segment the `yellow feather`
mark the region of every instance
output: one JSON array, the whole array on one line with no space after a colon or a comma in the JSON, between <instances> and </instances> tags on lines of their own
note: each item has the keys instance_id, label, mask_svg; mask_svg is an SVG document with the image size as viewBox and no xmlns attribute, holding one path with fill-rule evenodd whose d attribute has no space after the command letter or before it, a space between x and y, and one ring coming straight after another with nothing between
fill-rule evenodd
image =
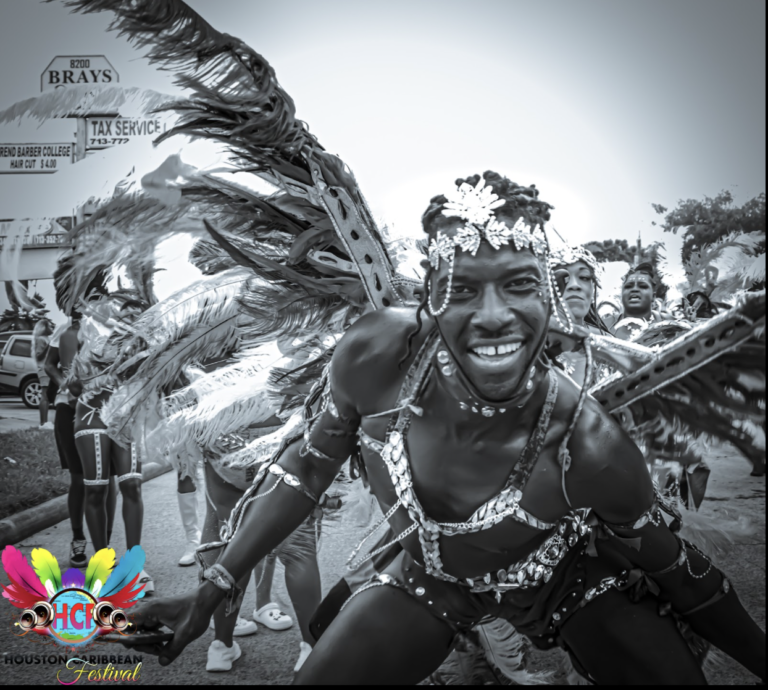
<instances>
[{"instance_id":1,"label":"yellow feather","mask_svg":"<svg viewBox=\"0 0 768 690\"><path fill-rule=\"evenodd\" d=\"M31 551L31 564L43 585L50 595L61 589L62 585L60 568L56 558L46 549L36 548Z\"/></svg>"},{"instance_id":2,"label":"yellow feather","mask_svg":"<svg viewBox=\"0 0 768 690\"><path fill-rule=\"evenodd\" d=\"M106 582L111 572L115 566L115 550L108 548L99 551L92 556L87 567L85 579L85 588L92 592L99 582L98 589Z\"/></svg>"}]
</instances>

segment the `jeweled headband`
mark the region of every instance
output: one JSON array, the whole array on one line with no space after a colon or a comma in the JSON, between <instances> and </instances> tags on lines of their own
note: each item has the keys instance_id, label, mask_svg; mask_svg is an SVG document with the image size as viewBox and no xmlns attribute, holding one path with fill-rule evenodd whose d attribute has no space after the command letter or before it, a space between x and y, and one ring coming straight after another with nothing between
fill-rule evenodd
<instances>
[{"instance_id":1,"label":"jeweled headband","mask_svg":"<svg viewBox=\"0 0 768 690\"><path fill-rule=\"evenodd\" d=\"M559 266L568 266L580 262L586 264L591 270L598 288L601 284L602 268L593 254L586 249L580 246L572 246L567 245L550 249L549 261L550 265L553 269Z\"/></svg>"},{"instance_id":2,"label":"jeweled headband","mask_svg":"<svg viewBox=\"0 0 768 690\"><path fill-rule=\"evenodd\" d=\"M429 262L436 271L439 267L441 260L449 261L449 271L447 291L443 304L439 309L434 310L430 296L429 309L433 316L438 316L445 311L449 303L455 256L457 248L475 255L484 239L496 250L511 243L517 251L529 249L536 255L547 255L548 243L543 230L538 225L532 228L521 216L511 228L505 223L495 218L494 209L504 205L505 201L497 196L481 177L475 187L465 182L444 196L448 199L442 211L443 216L459 218L467 222L453 236L439 230L430 242L428 250Z\"/></svg>"}]
</instances>

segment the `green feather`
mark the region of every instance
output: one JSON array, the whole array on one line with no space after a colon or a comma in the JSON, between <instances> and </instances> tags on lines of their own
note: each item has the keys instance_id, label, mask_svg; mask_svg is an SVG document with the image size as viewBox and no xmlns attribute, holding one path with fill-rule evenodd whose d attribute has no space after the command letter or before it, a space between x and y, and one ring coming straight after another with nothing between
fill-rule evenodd
<instances>
[{"instance_id":1,"label":"green feather","mask_svg":"<svg viewBox=\"0 0 768 690\"><path fill-rule=\"evenodd\" d=\"M43 585L51 596L58 590L62 588L61 573L57 560L48 550L40 548L32 549L31 556L31 564Z\"/></svg>"},{"instance_id":2,"label":"green feather","mask_svg":"<svg viewBox=\"0 0 768 690\"><path fill-rule=\"evenodd\" d=\"M92 556L87 567L85 579L85 588L96 596L106 582L115 566L115 551L110 548L102 549Z\"/></svg>"}]
</instances>

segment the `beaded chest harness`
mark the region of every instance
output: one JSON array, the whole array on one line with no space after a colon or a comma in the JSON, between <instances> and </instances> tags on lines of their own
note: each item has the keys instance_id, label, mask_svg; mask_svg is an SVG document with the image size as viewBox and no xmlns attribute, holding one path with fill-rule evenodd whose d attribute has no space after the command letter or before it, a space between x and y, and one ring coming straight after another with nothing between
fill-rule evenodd
<instances>
[{"instance_id":1,"label":"beaded chest harness","mask_svg":"<svg viewBox=\"0 0 768 690\"><path fill-rule=\"evenodd\" d=\"M427 573L441 580L469 586L473 592L495 591L498 600L506 590L537 586L551 578L553 569L565 556L568 551L589 529L580 514L571 513L555 524L543 522L529 513L519 505L523 495L523 490L543 446L557 396L558 385L555 373L549 372L549 390L536 427L504 487L499 494L485 503L465 522L440 523L428 517L415 494L405 440L415 407L411 403L420 397L432 369L439 342L435 335L425 342L404 381L398 401L399 413L390 420L385 444L360 431L361 443L380 455L389 473L398 499L380 522L368 533L352 555L350 562L370 537L402 507L406 509L413 523L394 540L399 541L414 532L418 532ZM505 569L485 574L482 578L460 580L444 572L439 543L440 537L474 533L493 527L507 517L540 530L554 530L538 549L522 560ZM352 569L390 546L386 544L350 565Z\"/></svg>"}]
</instances>

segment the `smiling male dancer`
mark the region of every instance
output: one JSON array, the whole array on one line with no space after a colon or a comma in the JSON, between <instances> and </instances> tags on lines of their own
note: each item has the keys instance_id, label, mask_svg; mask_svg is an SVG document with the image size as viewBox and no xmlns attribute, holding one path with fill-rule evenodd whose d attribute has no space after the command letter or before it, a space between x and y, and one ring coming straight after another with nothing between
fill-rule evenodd
<instances>
[{"instance_id":1,"label":"smiling male dancer","mask_svg":"<svg viewBox=\"0 0 768 690\"><path fill-rule=\"evenodd\" d=\"M567 377L553 370L543 354L557 289L548 266L548 247L540 226L548 219L550 206L537 198L539 193L491 172L462 181L447 195L433 198L422 220L430 245L424 296L418 310L388 308L368 314L351 326L335 350L320 405L304 432L261 468L251 488L232 514L226 549L196 591L137 607L136 623L149 629L164 623L176 632L172 642L154 650L167 665L207 629L211 612L226 598L232 605L238 597L237 581L302 523L347 459L359 449L370 486L403 549L383 573L357 591L320 639L296 680L303 683L413 683L421 681L447 657L456 634L490 618L505 618L541 648L564 647L587 676L597 683L706 683L705 679L676 622L682 618L695 631L764 679L766 637L742 606L729 580L706 558L668 528L642 454L608 414Z\"/></svg>"}]
</instances>

